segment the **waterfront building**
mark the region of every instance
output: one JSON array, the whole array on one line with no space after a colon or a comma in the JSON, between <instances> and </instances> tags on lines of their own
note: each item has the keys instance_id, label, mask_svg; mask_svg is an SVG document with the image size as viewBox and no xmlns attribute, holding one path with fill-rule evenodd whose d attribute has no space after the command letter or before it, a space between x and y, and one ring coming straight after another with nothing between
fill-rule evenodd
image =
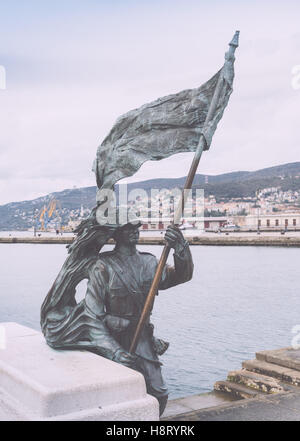
<instances>
[{"instance_id":1,"label":"waterfront building","mask_svg":"<svg viewBox=\"0 0 300 441\"><path fill-rule=\"evenodd\" d=\"M190 217L185 217L183 221L182 228L194 228L198 230L209 229L217 230L222 227L228 222L228 218L224 216L210 217L198 217L196 218L192 216ZM156 218L150 219L141 219L142 223L142 230L165 230L171 223L173 219L171 218L162 218L164 219Z\"/></svg>"},{"instance_id":2,"label":"waterfront building","mask_svg":"<svg viewBox=\"0 0 300 441\"><path fill-rule=\"evenodd\" d=\"M277 213L263 214L258 213L245 216L238 216L234 217L234 222L241 227L245 229L255 229L259 228L268 229L288 229L293 230L295 229L300 230L300 213L294 212L281 212Z\"/></svg>"}]
</instances>

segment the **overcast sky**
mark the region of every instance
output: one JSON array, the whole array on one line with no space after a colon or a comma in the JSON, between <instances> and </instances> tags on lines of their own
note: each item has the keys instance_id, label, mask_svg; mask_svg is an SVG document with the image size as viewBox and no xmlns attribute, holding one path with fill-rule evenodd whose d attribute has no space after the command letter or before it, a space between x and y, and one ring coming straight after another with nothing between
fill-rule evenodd
<instances>
[{"instance_id":1,"label":"overcast sky","mask_svg":"<svg viewBox=\"0 0 300 441\"><path fill-rule=\"evenodd\" d=\"M300 160L300 141L299 118L300 91L292 88L292 68L300 64L300 0L226 0L121 0L48 0L0 1L0 22L1 30L0 65L5 66L7 79L6 90L0 90L0 203L28 199L67 188L95 185L95 179L91 169L96 150L119 115L161 96L198 86L207 80L222 66L225 52L235 30L240 29L240 46L236 52L236 75L233 95L215 134L210 151L203 155L198 171L207 175L240 170L252 170ZM165 160L145 164L131 181L160 177L178 177L187 174L192 154L181 154Z\"/></svg>"}]
</instances>

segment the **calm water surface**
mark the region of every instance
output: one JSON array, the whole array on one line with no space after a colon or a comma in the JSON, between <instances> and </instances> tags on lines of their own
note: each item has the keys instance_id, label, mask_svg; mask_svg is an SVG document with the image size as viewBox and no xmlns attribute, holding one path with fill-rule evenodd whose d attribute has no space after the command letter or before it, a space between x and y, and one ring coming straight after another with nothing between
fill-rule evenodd
<instances>
[{"instance_id":1,"label":"calm water surface","mask_svg":"<svg viewBox=\"0 0 300 441\"><path fill-rule=\"evenodd\" d=\"M292 345L292 327L300 323L299 292L299 262L300 248L251 247L193 246L192 251L195 267L193 280L183 285L160 292L155 304L152 320L156 327L156 335L169 341L170 348L162 358L164 375L169 386L171 398L210 391L215 381L225 378L229 370L240 368L241 362L254 357L256 351ZM0 321L15 321L39 330L39 308L44 298L66 257L66 249L63 245L0 244ZM162 248L158 246L140 246L141 251L147 251L159 256ZM84 281L79 288L78 297L82 296L84 291Z\"/></svg>"}]
</instances>

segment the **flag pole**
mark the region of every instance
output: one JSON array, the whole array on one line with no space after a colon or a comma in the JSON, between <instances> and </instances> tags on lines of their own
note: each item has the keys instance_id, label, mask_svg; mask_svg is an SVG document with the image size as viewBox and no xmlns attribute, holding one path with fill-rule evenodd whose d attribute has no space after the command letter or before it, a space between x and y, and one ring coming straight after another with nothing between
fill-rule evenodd
<instances>
[{"instance_id":1,"label":"flag pole","mask_svg":"<svg viewBox=\"0 0 300 441\"><path fill-rule=\"evenodd\" d=\"M171 249L168 244L165 244L150 288L132 341L129 351L132 355L135 352L138 342L147 320L151 311L155 296L157 292L162 275L165 266ZM202 132L200 137L190 169L186 179L182 193L182 197L174 216L173 224L175 225L180 223L181 218L185 202L185 198L187 194L187 190L191 189L194 178L203 152L206 146L206 139ZM206 117L203 128L205 129L211 120L216 110L221 92L224 85L224 76L220 73L216 87ZM239 32L237 30L232 40L229 44L229 49L225 56L225 63L222 69L224 69L227 61L234 59L234 52L238 46Z\"/></svg>"}]
</instances>

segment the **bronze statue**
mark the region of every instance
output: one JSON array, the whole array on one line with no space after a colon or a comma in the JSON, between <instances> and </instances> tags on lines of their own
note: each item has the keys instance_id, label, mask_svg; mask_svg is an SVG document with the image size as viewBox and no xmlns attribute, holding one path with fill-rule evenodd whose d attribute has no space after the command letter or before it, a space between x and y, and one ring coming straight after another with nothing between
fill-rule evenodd
<instances>
[{"instance_id":1,"label":"bronze statue","mask_svg":"<svg viewBox=\"0 0 300 441\"><path fill-rule=\"evenodd\" d=\"M158 358L168 347L168 343L153 336L153 326L149 320L144 328L134 355L128 352L150 286L157 266L157 258L152 254L138 251L136 245L138 241L140 223L128 223L122 226L110 227L110 233L117 243L112 251L98 253L97 248L103 244L103 231L109 227L99 227L94 217L94 226L89 219L88 230L89 238L84 244L80 244L80 234L78 235L77 244L73 244L73 250L82 247L81 257L77 254L76 263L72 258L65 264L42 306L41 325L48 344L55 349L85 349L137 370L144 375L148 393L156 397L160 405L160 413L162 413L166 405L168 394L161 372L161 363ZM193 264L189 246L179 229L171 225L165 234L165 238L170 247L174 249L174 267L167 265L158 289L163 290L190 280L193 273ZM79 304L75 302L75 284L84 276L89 279L85 297ZM67 271L79 280L72 281L70 276L67 284L62 283ZM74 270L74 264L80 272ZM85 263L80 265L79 260Z\"/></svg>"},{"instance_id":2,"label":"bronze statue","mask_svg":"<svg viewBox=\"0 0 300 441\"><path fill-rule=\"evenodd\" d=\"M134 174L146 160L158 160L180 152L194 151L195 155L183 189L190 190L202 153L210 148L213 135L231 96L234 76L234 54L238 44L238 30L230 43L223 67L207 82L200 87L164 97L131 111L120 117L98 149L94 167L98 189L97 204L90 217L78 226L76 241L69 246L69 255L41 307L41 326L48 344L56 349L86 349L137 370L144 375L148 392L159 400L161 414L166 406L168 394L161 373L161 364L158 358L168 347L168 343L154 337L150 317L155 295L161 290L189 281L193 273L193 265L189 245L176 225L180 224L186 195L184 190L179 208L175 211L173 223L169 226L165 235L166 243L159 261L151 254L137 251L136 246L139 235L140 222L128 221L124 223L102 225L103 214L99 214L107 202L106 190L111 191L118 180ZM77 284L84 279L89 279L85 299L77 304L75 297ZM116 245L113 251L98 253L109 238L115 238ZM170 249L174 249L174 268L166 264Z\"/></svg>"}]
</instances>

